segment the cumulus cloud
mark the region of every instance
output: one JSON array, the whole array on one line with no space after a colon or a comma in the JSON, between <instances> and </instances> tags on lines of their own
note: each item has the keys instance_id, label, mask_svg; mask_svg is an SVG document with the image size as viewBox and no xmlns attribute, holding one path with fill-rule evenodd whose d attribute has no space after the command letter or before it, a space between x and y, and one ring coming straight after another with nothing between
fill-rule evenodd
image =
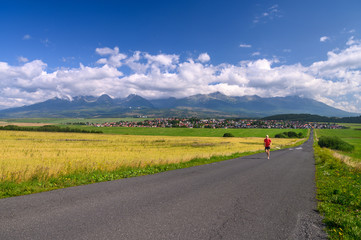
<instances>
[{"instance_id":1,"label":"cumulus cloud","mask_svg":"<svg viewBox=\"0 0 361 240\"><path fill-rule=\"evenodd\" d=\"M116 47L113 49L106 47L104 48L96 48L96 53L97 53L102 56L104 56L111 55L107 58L102 58L97 61L98 64L104 64L115 67L120 67L122 64L122 60L126 59L127 57L127 55L120 53L119 54L119 49L120 48Z\"/></svg>"},{"instance_id":2,"label":"cumulus cloud","mask_svg":"<svg viewBox=\"0 0 361 240\"><path fill-rule=\"evenodd\" d=\"M327 36L323 36L320 38L320 42L325 42L331 39Z\"/></svg>"},{"instance_id":3,"label":"cumulus cloud","mask_svg":"<svg viewBox=\"0 0 361 240\"><path fill-rule=\"evenodd\" d=\"M241 61L237 64L225 64L213 65L208 54L204 52L194 59L180 60L181 56L174 54L152 54L145 52L136 51L128 55L119 52L119 48L98 48L94 51L99 55L98 65L94 67L81 65L74 68L60 68L54 71L47 70L47 64L39 60L28 61L19 66L12 66L5 62L0 62L0 107L4 108L24 105L46 100L53 97L64 97L69 98L80 95L99 95L106 93L114 97L125 97L130 94L135 93L147 98L185 97L196 94L206 94L219 91L232 96L258 95L262 97L290 96L294 95L311 98L348 111L361 112L361 45L357 39L351 38L354 42L341 50L335 50L328 52L326 60L316 62L306 67L301 64L279 65L278 59L268 59L264 58L255 60Z\"/></svg>"},{"instance_id":4,"label":"cumulus cloud","mask_svg":"<svg viewBox=\"0 0 361 240\"><path fill-rule=\"evenodd\" d=\"M210 57L207 53L203 53L199 55L198 60L199 61L204 63L210 61Z\"/></svg>"},{"instance_id":5,"label":"cumulus cloud","mask_svg":"<svg viewBox=\"0 0 361 240\"><path fill-rule=\"evenodd\" d=\"M174 54L172 55L163 54L153 55L146 53L144 56L148 61L149 64L154 64L167 67L172 67L170 68L176 67L175 64L178 63L179 57L179 56Z\"/></svg>"},{"instance_id":6,"label":"cumulus cloud","mask_svg":"<svg viewBox=\"0 0 361 240\"><path fill-rule=\"evenodd\" d=\"M361 67L361 44L357 45L353 45L339 52L333 51L328 52L327 55L328 57L326 61L321 61L313 63L310 67L309 70L315 74L322 76L337 77L337 78L342 77L344 74L355 73L351 70L360 69Z\"/></svg>"}]
</instances>

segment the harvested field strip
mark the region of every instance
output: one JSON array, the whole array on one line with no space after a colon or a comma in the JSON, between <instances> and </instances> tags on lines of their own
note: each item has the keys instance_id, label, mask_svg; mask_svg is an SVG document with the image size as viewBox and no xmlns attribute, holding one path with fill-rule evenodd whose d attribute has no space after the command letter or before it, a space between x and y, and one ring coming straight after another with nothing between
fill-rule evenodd
<instances>
[{"instance_id":1,"label":"harvested field strip","mask_svg":"<svg viewBox=\"0 0 361 240\"><path fill-rule=\"evenodd\" d=\"M18 122L14 123L4 122L0 121L0 126L14 125L19 126L23 126L36 127L48 125L52 125L53 124L47 123L34 123Z\"/></svg>"}]
</instances>

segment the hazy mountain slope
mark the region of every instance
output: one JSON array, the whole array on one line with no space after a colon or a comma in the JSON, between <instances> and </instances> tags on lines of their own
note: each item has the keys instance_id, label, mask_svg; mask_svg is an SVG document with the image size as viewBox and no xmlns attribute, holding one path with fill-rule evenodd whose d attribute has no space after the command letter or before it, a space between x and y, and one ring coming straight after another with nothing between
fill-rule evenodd
<instances>
[{"instance_id":1,"label":"hazy mountain slope","mask_svg":"<svg viewBox=\"0 0 361 240\"><path fill-rule=\"evenodd\" d=\"M153 117L170 117L174 116L179 117L185 116L214 117L263 117L278 114L303 113L308 114L315 114L332 117L340 117L357 116L358 114L346 112L329 106L311 99L296 97L286 97L264 98L257 96L249 96L235 97L227 96L219 92L208 94L200 94L180 99L172 98L148 100L140 96L132 94L125 98L114 99L105 94L98 97L88 96L78 96L71 99L66 99L54 98L43 102L21 107L2 110L0 112L0 118L43 117L116 117L146 115Z\"/></svg>"}]
</instances>

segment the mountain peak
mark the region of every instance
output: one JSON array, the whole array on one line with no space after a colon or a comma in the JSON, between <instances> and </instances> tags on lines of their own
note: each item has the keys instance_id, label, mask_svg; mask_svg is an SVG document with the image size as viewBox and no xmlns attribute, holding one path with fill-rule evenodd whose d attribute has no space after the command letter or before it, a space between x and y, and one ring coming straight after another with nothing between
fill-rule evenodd
<instances>
[{"instance_id":1,"label":"mountain peak","mask_svg":"<svg viewBox=\"0 0 361 240\"><path fill-rule=\"evenodd\" d=\"M136 94L131 94L127 96L126 99L131 100L129 99L138 98L143 98Z\"/></svg>"},{"instance_id":2,"label":"mountain peak","mask_svg":"<svg viewBox=\"0 0 361 240\"><path fill-rule=\"evenodd\" d=\"M124 100L123 105L128 107L132 106L133 107L139 107L154 108L154 107L149 101L142 97L138 95L134 94L131 94Z\"/></svg>"},{"instance_id":3,"label":"mountain peak","mask_svg":"<svg viewBox=\"0 0 361 240\"><path fill-rule=\"evenodd\" d=\"M98 101L99 99L103 100L107 100L112 99L109 95L105 94L102 94L102 95L98 97Z\"/></svg>"},{"instance_id":4,"label":"mountain peak","mask_svg":"<svg viewBox=\"0 0 361 240\"><path fill-rule=\"evenodd\" d=\"M98 97L107 97L112 98L107 94L103 94Z\"/></svg>"},{"instance_id":5,"label":"mountain peak","mask_svg":"<svg viewBox=\"0 0 361 240\"><path fill-rule=\"evenodd\" d=\"M215 91L217 92L214 92L210 94L209 95L209 96L216 97L221 97L219 96L223 97L226 96L226 95L219 91Z\"/></svg>"},{"instance_id":6,"label":"mountain peak","mask_svg":"<svg viewBox=\"0 0 361 240\"><path fill-rule=\"evenodd\" d=\"M104 95L99 96L96 101L96 103L101 104L111 105L113 103L113 99L108 95L106 94L102 94Z\"/></svg>"}]
</instances>

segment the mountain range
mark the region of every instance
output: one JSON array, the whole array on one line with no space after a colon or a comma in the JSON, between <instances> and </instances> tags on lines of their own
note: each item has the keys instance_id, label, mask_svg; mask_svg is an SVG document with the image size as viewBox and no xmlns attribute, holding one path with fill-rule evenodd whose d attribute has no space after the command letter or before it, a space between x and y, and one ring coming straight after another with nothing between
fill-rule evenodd
<instances>
[{"instance_id":1,"label":"mountain range","mask_svg":"<svg viewBox=\"0 0 361 240\"><path fill-rule=\"evenodd\" d=\"M237 97L225 95L219 92L208 94L200 94L178 99L174 98L148 100L138 95L132 94L125 98L112 98L108 95L104 94L98 97L90 96L78 96L71 99L54 98L49 100L31 105L20 107L0 110L0 118L33 118L56 117L86 118L95 117L121 117L138 116L159 117L233 117L238 118L263 117L278 114L297 114L301 113L310 114L315 114L332 117L343 117L358 116L359 114L347 112L332 107L320 102L311 99L294 96L282 97L262 98L257 95Z\"/></svg>"}]
</instances>

